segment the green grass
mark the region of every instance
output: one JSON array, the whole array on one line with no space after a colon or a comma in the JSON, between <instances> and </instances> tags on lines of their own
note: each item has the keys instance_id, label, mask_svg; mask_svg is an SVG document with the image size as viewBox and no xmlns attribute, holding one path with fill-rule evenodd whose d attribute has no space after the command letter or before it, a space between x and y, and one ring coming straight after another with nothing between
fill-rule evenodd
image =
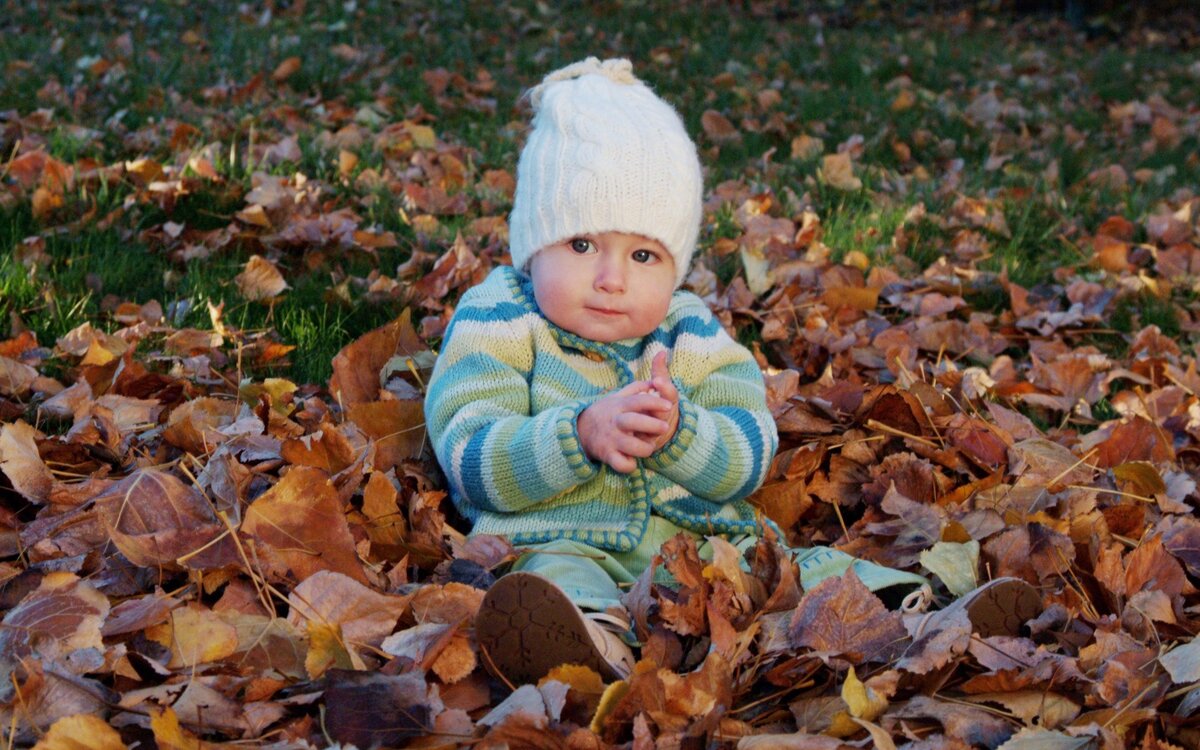
<instances>
[{"instance_id":1,"label":"green grass","mask_svg":"<svg viewBox=\"0 0 1200 750\"><path fill-rule=\"evenodd\" d=\"M822 5L845 24L813 27L803 16L714 3L666 13L655 3L630 2L572 6L527 2L503 4L311 0L300 16L284 4L269 15L257 6L222 1L197 5L175 0L159 3L8 4L0 48L0 109L52 112L55 125L45 133L44 149L66 163L90 158L106 164L143 156L168 161L178 158L164 146L129 141L131 134L153 123L188 123L202 132L192 147L221 143L216 167L227 184L184 196L167 211L142 203L106 231L89 226L46 240L52 263L34 274L0 253L0 314L16 313L46 344L85 320L112 327L102 310L105 295L137 302L188 303L187 325L207 326L207 303L225 301L227 321L250 330L273 325L284 342L298 346L286 375L302 381L324 381L334 352L356 337L400 313L401 303L344 305L328 299L332 274L393 273L415 248L441 253L471 217L444 217L437 242L423 244L401 218L402 199L383 188L365 197L337 175L337 153L320 147L317 134L346 124L335 112L371 105L390 123L424 111L441 140L471 146L468 187L487 169L514 170L526 111L514 106L518 95L550 70L588 54L632 57L639 75L679 108L705 157L708 186L733 178L816 210L835 259L860 250L874 262L891 262L891 237L908 209L923 202L931 215L946 214L959 193L1001 200L1011 236L990 236L992 256L980 264L1026 286L1052 282L1055 269L1084 262L1074 240L1113 213L1138 223L1178 185L1200 183L1194 135L1154 154L1140 151L1149 129L1139 124L1133 138L1122 137L1108 122L1107 106L1158 93L1183 110L1200 94L1200 84L1173 49L1129 49L1103 41L1084 46L1010 37L999 27L959 30L910 12L891 15L874 6ZM271 168L283 176L297 171L325 184L332 203L352 206L366 225L397 233L399 248L339 257L310 272L293 252L281 257L292 287L275 307L241 302L231 281L254 248L236 247L183 266L139 240L139 232L170 220L200 231L221 228L240 207L256 166L243 159L252 139L274 141L288 133L287 122L299 122L300 161ZM1004 169L984 171L996 134L962 115L974 97L992 86L1025 109L1031 144L1010 147L1015 157ZM863 136L863 153L855 165L867 188L857 194L833 190L813 180L820 159L790 160L791 137L803 133L823 137L827 153L855 135ZM494 76L494 109L464 107L461 92L451 90L451 107L437 102L421 74L439 66L473 81L481 70ZM1117 162L1132 170L1176 168L1173 178L1110 194L1078 187L1091 171ZM923 221L913 228L905 262L922 269L948 252L953 233ZM0 239L8 247L44 230L25 203L0 211ZM135 193L128 182L67 197L71 217L94 199L99 217ZM887 191L877 170L906 176L914 165L897 161L892 142L903 141L933 180ZM740 141L715 147L702 133L701 116L708 109L720 110L744 131ZM1180 331L1169 301L1140 303L1117 312L1130 320ZM701 238L701 248L739 233L731 211L723 209ZM891 111L898 76L911 78L918 102L906 112ZM1038 51L1044 52L1043 87L1013 72ZM269 79L277 64L298 55L302 68L282 86ZM363 169L382 169L385 158L368 143L354 149ZM776 111L784 131L751 132L742 121L765 123ZM783 99L774 110L762 111L755 97L770 87ZM738 271L734 255L713 266L724 283ZM940 190L955 159L962 160L956 189ZM1013 186L1031 189L1023 200L996 198ZM264 82L248 97L235 95L258 75ZM1058 163L1058 185L1041 177L1050 162ZM90 65L101 59L120 66L98 74ZM102 132L97 140L80 137L77 125ZM1066 136L1067 126L1086 135L1078 145ZM761 167L772 148L770 173ZM713 84L724 73L730 85Z\"/></svg>"}]
</instances>

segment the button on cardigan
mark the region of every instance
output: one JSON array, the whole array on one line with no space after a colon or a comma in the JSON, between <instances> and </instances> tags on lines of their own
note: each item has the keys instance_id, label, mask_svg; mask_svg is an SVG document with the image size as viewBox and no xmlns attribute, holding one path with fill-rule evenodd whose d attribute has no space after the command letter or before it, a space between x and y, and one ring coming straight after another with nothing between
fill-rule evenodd
<instances>
[{"instance_id":1,"label":"button on cardigan","mask_svg":"<svg viewBox=\"0 0 1200 750\"><path fill-rule=\"evenodd\" d=\"M434 450L448 480L451 497L459 511L473 523L473 533L499 534L520 545L565 538L616 551L631 551L642 538L651 515L661 516L696 533L730 535L753 533L763 524L745 498L761 484L778 444L775 422L766 406L764 378L750 352L730 338L703 302L691 292L675 291L665 321L646 337L605 343L587 340L553 325L538 309L529 278L507 265L493 270L483 283L464 293L451 321L427 391L424 411ZM638 469L625 475L590 459L583 451L577 431L577 416L595 400L636 380L649 380L653 356L664 349L670 353L669 371L680 393L680 418L676 435L654 455L638 461Z\"/></svg>"}]
</instances>

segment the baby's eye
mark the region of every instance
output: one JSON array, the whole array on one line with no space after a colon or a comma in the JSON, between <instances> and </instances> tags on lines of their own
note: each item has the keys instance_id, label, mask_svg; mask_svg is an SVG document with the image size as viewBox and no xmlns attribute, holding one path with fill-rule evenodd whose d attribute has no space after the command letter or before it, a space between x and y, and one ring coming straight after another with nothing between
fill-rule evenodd
<instances>
[{"instance_id":1,"label":"baby's eye","mask_svg":"<svg viewBox=\"0 0 1200 750\"><path fill-rule=\"evenodd\" d=\"M645 264L653 263L658 260L658 256L652 251L644 249L638 249L633 252L632 256L635 262Z\"/></svg>"},{"instance_id":2,"label":"baby's eye","mask_svg":"<svg viewBox=\"0 0 1200 750\"><path fill-rule=\"evenodd\" d=\"M574 252L580 254L584 254L590 252L593 247L593 243L589 240L581 238L577 238L570 240L569 245Z\"/></svg>"}]
</instances>

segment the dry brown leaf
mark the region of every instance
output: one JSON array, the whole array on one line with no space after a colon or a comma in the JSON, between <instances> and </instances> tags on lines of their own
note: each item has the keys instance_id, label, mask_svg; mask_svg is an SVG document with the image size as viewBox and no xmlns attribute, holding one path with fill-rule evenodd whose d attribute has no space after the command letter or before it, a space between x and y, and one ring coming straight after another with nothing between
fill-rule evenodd
<instances>
[{"instance_id":1,"label":"dry brown leaf","mask_svg":"<svg viewBox=\"0 0 1200 750\"><path fill-rule=\"evenodd\" d=\"M103 652L100 626L110 610L108 598L70 572L55 572L45 575L37 588L5 614L0 632L0 676L5 684L9 684L13 672L19 662L35 654L44 662L66 659L76 652L91 649Z\"/></svg>"},{"instance_id":2,"label":"dry brown leaf","mask_svg":"<svg viewBox=\"0 0 1200 750\"><path fill-rule=\"evenodd\" d=\"M0 356L0 396L20 397L27 394L38 378L37 370L23 363L5 356Z\"/></svg>"},{"instance_id":3,"label":"dry brown leaf","mask_svg":"<svg viewBox=\"0 0 1200 750\"><path fill-rule=\"evenodd\" d=\"M380 396L380 370L394 356L400 355L417 359L429 354L427 348L412 326L410 309L406 309L397 319L360 337L343 348L332 361L333 373L329 383L329 391L338 403L347 409L357 403L374 401Z\"/></svg>"},{"instance_id":4,"label":"dry brown leaf","mask_svg":"<svg viewBox=\"0 0 1200 750\"><path fill-rule=\"evenodd\" d=\"M27 499L36 503L45 503L55 482L53 475L40 457L36 441L43 436L38 431L23 421L19 420L0 426L0 468L16 490Z\"/></svg>"},{"instance_id":5,"label":"dry brown leaf","mask_svg":"<svg viewBox=\"0 0 1200 750\"><path fill-rule=\"evenodd\" d=\"M255 500L246 511L241 532L256 541L267 573L277 580L303 580L324 569L343 574L362 584L367 582L357 555L341 502L326 473L313 467L295 466L276 485Z\"/></svg>"},{"instance_id":6,"label":"dry brown leaf","mask_svg":"<svg viewBox=\"0 0 1200 750\"><path fill-rule=\"evenodd\" d=\"M388 471L407 459L419 457L424 448L426 437L423 402L418 400L389 400L354 403L347 410L347 418L376 442L375 469L379 471Z\"/></svg>"},{"instance_id":7,"label":"dry brown leaf","mask_svg":"<svg viewBox=\"0 0 1200 750\"><path fill-rule=\"evenodd\" d=\"M274 299L289 287L278 268L270 261L258 255L252 255L245 265L242 271L234 278L241 296L250 301L261 301Z\"/></svg>"},{"instance_id":8,"label":"dry brown leaf","mask_svg":"<svg viewBox=\"0 0 1200 750\"><path fill-rule=\"evenodd\" d=\"M365 526L373 545L378 545L384 549L395 548L404 543L406 535L406 524L404 514L398 505L399 493L386 472L374 471L363 489L363 513L370 522Z\"/></svg>"},{"instance_id":9,"label":"dry brown leaf","mask_svg":"<svg viewBox=\"0 0 1200 750\"><path fill-rule=\"evenodd\" d=\"M729 119L719 112L710 109L705 111L701 117L702 128L709 139L718 144L731 142L740 140L742 136Z\"/></svg>"},{"instance_id":10,"label":"dry brown leaf","mask_svg":"<svg viewBox=\"0 0 1200 750\"><path fill-rule=\"evenodd\" d=\"M291 608L287 621L298 629L315 622L327 625L338 624L349 648L377 647L393 630L398 620L408 607L409 598L380 594L341 573L323 569L314 573L296 586L287 599Z\"/></svg>"},{"instance_id":11,"label":"dry brown leaf","mask_svg":"<svg viewBox=\"0 0 1200 750\"><path fill-rule=\"evenodd\" d=\"M354 462L355 456L354 448L337 427L330 423L325 423L320 430L302 437L285 440L280 451L283 459L293 464L309 466L321 469L331 475L338 473Z\"/></svg>"},{"instance_id":12,"label":"dry brown leaf","mask_svg":"<svg viewBox=\"0 0 1200 750\"><path fill-rule=\"evenodd\" d=\"M856 191L862 189L863 183L854 173L852 161L849 153L844 152L825 155L822 160L822 166L820 170L820 174L822 181L834 188L845 191Z\"/></svg>"},{"instance_id":13,"label":"dry brown leaf","mask_svg":"<svg viewBox=\"0 0 1200 750\"><path fill-rule=\"evenodd\" d=\"M907 635L899 614L886 608L881 600L869 591L850 567L842 576L829 578L805 594L791 620L790 631L792 642L799 647L807 647L825 655L846 657L853 664L888 661L903 649Z\"/></svg>"},{"instance_id":14,"label":"dry brown leaf","mask_svg":"<svg viewBox=\"0 0 1200 750\"><path fill-rule=\"evenodd\" d=\"M207 397L188 401L173 410L170 415L164 433L164 439L171 444L195 455L202 455L210 453L229 437L218 431L233 422L237 407L234 401Z\"/></svg>"},{"instance_id":15,"label":"dry brown leaf","mask_svg":"<svg viewBox=\"0 0 1200 750\"><path fill-rule=\"evenodd\" d=\"M231 539L226 536L228 530L218 519L208 500L197 490L171 474L153 469L144 469L131 474L95 498L97 510L114 543L133 564L152 567L179 562L187 567L208 568L234 564L239 560Z\"/></svg>"}]
</instances>

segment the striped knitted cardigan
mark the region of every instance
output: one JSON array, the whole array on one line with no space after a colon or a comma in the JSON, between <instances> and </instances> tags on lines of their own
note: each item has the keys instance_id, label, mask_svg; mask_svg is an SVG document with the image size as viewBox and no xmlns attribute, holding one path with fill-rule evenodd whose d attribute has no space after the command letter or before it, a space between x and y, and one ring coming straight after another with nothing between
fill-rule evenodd
<instances>
[{"instance_id":1,"label":"striped knitted cardigan","mask_svg":"<svg viewBox=\"0 0 1200 750\"><path fill-rule=\"evenodd\" d=\"M428 388L425 404L426 422L438 460L446 473L455 505L473 524L473 532L501 535L520 545L567 538L605 549L627 552L638 545L653 514L698 533L729 535L752 533L760 526L753 509L744 499L761 484L778 443L775 423L766 406L764 379L751 353L731 339L698 296L682 291L674 293L665 321L648 336L605 344L585 339L555 326L539 312L529 278L508 266L495 268L483 283L464 294L450 324ZM669 370L680 393L680 424L671 441L627 475L586 457L577 434L577 416L596 399L637 380L649 380L653 356L664 348L670 352Z\"/></svg>"}]
</instances>

